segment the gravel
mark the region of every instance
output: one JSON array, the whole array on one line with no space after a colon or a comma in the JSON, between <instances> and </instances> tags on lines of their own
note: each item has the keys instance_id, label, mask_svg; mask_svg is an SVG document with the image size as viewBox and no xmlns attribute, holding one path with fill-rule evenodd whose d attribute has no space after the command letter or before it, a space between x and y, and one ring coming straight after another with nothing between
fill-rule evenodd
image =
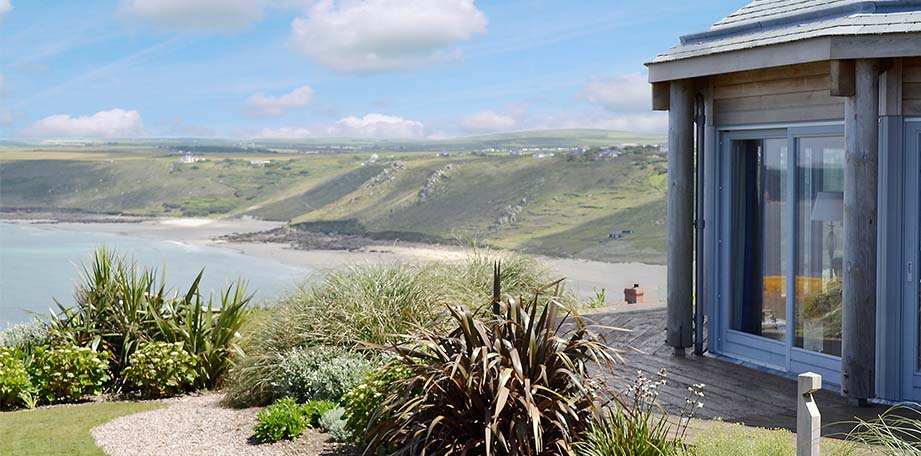
<instances>
[{"instance_id":1,"label":"gravel","mask_svg":"<svg viewBox=\"0 0 921 456\"><path fill-rule=\"evenodd\" d=\"M92 433L98 445L110 456L221 456L225 455L254 456L284 456L289 455L342 456L351 455L350 450L342 445L332 442L328 435L309 429L296 441L284 441L273 444L255 444L250 441L252 430L259 408L235 409L225 407L220 404L222 394L207 394L166 400L167 406L160 409L122 417L93 429Z\"/></svg>"}]
</instances>

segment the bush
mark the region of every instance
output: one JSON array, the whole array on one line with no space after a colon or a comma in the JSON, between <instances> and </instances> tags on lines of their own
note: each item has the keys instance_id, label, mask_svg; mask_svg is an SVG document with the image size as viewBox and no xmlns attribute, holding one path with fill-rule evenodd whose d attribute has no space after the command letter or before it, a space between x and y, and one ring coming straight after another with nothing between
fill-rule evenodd
<instances>
[{"instance_id":1,"label":"bush","mask_svg":"<svg viewBox=\"0 0 921 456\"><path fill-rule=\"evenodd\" d=\"M260 411L257 416L257 421L253 429L255 440L264 443L271 443L286 439L293 440L300 436L309 425L308 420L304 413L304 409L292 398L284 398Z\"/></svg>"},{"instance_id":2,"label":"bush","mask_svg":"<svg viewBox=\"0 0 921 456\"><path fill-rule=\"evenodd\" d=\"M574 444L580 456L668 456L677 455L686 448L683 442L687 428L696 409L703 406L699 399L703 397L703 384L690 386L684 407L676 420L672 420L669 414L657 401L660 387L666 383L666 373L661 369L658 380L653 381L640 372L627 394L626 400L618 398L603 417L593 425L591 432L581 441Z\"/></svg>"},{"instance_id":3,"label":"bush","mask_svg":"<svg viewBox=\"0 0 921 456\"><path fill-rule=\"evenodd\" d=\"M392 393L392 385L410 376L410 371L398 363L391 363L372 371L365 377L359 385L344 395L344 403L346 424L345 424L348 435L356 437L364 436L368 428L379 423L380 417L375 415L385 398Z\"/></svg>"},{"instance_id":4,"label":"bush","mask_svg":"<svg viewBox=\"0 0 921 456\"><path fill-rule=\"evenodd\" d=\"M316 427L320 425L320 419L325 413L338 407L338 403L327 401L318 401L314 400L301 405L302 412L306 418L310 427Z\"/></svg>"},{"instance_id":5,"label":"bush","mask_svg":"<svg viewBox=\"0 0 921 456\"><path fill-rule=\"evenodd\" d=\"M59 313L49 321L51 340L81 346L95 344L112 353L111 373L113 378L118 377L128 365L131 356L141 344L151 341L181 342L187 351L197 358L197 386L210 388L218 385L221 377L241 354L238 344L238 332L246 315L246 306L251 297L245 294L245 285L237 282L220 293L220 306L214 305L213 298L203 299L199 286L202 274L198 275L184 294L175 294L168 291L165 285L157 280L158 274L155 269L142 268L111 251L101 248L96 251L91 265L84 268L83 278L75 293L75 306L69 307L58 304Z\"/></svg>"},{"instance_id":6,"label":"bush","mask_svg":"<svg viewBox=\"0 0 921 456\"><path fill-rule=\"evenodd\" d=\"M15 350L10 348L0 348L0 410L17 407L33 394L34 390L28 373L19 353Z\"/></svg>"},{"instance_id":7,"label":"bush","mask_svg":"<svg viewBox=\"0 0 921 456\"><path fill-rule=\"evenodd\" d=\"M72 345L65 345L57 347L38 346L34 351L34 359L30 366L31 376L41 398L47 403L68 402L79 402L89 395L100 395L104 385L110 378L108 374L109 364L106 355L91 348Z\"/></svg>"},{"instance_id":8,"label":"bush","mask_svg":"<svg viewBox=\"0 0 921 456\"><path fill-rule=\"evenodd\" d=\"M37 318L27 322L16 324L0 331L0 347L16 349L20 350L27 355L31 353L33 348L47 343L49 336L47 324Z\"/></svg>"},{"instance_id":9,"label":"bush","mask_svg":"<svg viewBox=\"0 0 921 456\"><path fill-rule=\"evenodd\" d=\"M326 431L332 436L334 440L341 442L346 442L351 441L351 436L346 427L346 422L343 418L345 411L342 407L336 407L324 413L319 420L320 427Z\"/></svg>"},{"instance_id":10,"label":"bush","mask_svg":"<svg viewBox=\"0 0 921 456\"><path fill-rule=\"evenodd\" d=\"M196 366L196 359L185 350L182 343L153 342L141 344L138 349L129 357L129 366L123 371L123 375L129 385L143 396L149 398L157 398L171 396L191 390L197 377Z\"/></svg>"},{"instance_id":11,"label":"bush","mask_svg":"<svg viewBox=\"0 0 921 456\"><path fill-rule=\"evenodd\" d=\"M549 282L545 268L535 259L514 255L498 255L480 250L471 253L466 260L456 263L416 265L397 264L357 266L325 273L323 280L312 287L305 285L272 308L273 316L264 320L252 338L252 345L246 347L247 356L232 373L227 399L235 405L256 405L268 403L275 397L276 384L281 381L281 361L291 349L314 346L337 346L350 348L363 343L386 344L398 341L392 335L405 333L420 325L438 331L445 331L451 319L446 309L449 304L478 308L492 292L491 276L495 260L503 260L502 278L508 292L530 294L542 284Z\"/></svg>"},{"instance_id":12,"label":"bush","mask_svg":"<svg viewBox=\"0 0 921 456\"><path fill-rule=\"evenodd\" d=\"M288 396L296 398L300 403L312 400L322 400L340 402L344 394L354 388L371 368L371 363L358 353L327 347L318 347L303 349L295 349L287 353L281 362L281 379L279 385L279 396Z\"/></svg>"},{"instance_id":13,"label":"bush","mask_svg":"<svg viewBox=\"0 0 921 456\"><path fill-rule=\"evenodd\" d=\"M395 382L391 393L385 397L379 409L382 420L371 426L365 436L370 451L388 445L395 445L399 454L445 454L449 453L542 455L547 454L572 454L571 443L591 430L592 419L600 413L598 402L605 387L604 378L589 377L589 368L603 376L613 369L614 357L577 315L558 317L563 305L551 298L542 306L540 295L529 301L511 300L498 304L499 312L483 320L464 308L450 307L456 329L447 336L424 328L405 338L414 342L398 347L399 362L412 373L409 378Z\"/></svg>"}]
</instances>

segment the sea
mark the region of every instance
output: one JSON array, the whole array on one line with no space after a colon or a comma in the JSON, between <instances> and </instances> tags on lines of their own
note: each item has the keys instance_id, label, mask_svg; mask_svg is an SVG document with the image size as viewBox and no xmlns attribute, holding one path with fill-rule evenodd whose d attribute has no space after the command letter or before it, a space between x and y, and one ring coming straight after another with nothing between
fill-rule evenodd
<instances>
[{"instance_id":1,"label":"sea","mask_svg":"<svg viewBox=\"0 0 921 456\"><path fill-rule=\"evenodd\" d=\"M204 270L201 289L206 294L213 292L218 300L217 293L237 279L244 279L247 283L247 289L254 293L253 304L269 304L293 289L312 272L305 268L289 266L270 259L247 256L228 248L198 245L104 233L65 231L46 227L42 228L22 224L0 223L0 329L29 320L57 309L55 300L64 305L73 305L75 284L80 283L84 265L90 266L94 249L104 246L132 259L139 265L154 267L165 274L167 287L182 292L187 289L200 271Z\"/></svg>"}]
</instances>

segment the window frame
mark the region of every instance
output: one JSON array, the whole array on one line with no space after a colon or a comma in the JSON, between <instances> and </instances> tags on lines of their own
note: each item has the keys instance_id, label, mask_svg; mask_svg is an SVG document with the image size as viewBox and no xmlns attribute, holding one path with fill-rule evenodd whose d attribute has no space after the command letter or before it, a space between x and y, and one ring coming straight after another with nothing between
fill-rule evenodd
<instances>
[{"instance_id":1,"label":"window frame","mask_svg":"<svg viewBox=\"0 0 921 456\"><path fill-rule=\"evenodd\" d=\"M796 324L795 305L795 281L798 241L796 234L798 188L796 169L799 152L799 139L811 137L844 137L844 122L826 122L828 123L770 125L723 128L717 129L718 139L715 154L718 158L716 167L715 212L717 221L715 233L716 259L713 274L716 279L716 295L710 310L710 333L716 336L711 349L717 353L774 370L793 373L812 371L822 374L828 384L837 385L840 381L840 357L794 347L794 341ZM786 139L788 152L787 167L787 195L785 229L790 241L785 254L787 277L786 323L785 340L775 340L731 329L729 319L732 293L729 272L731 268L731 196L732 140L756 140Z\"/></svg>"}]
</instances>

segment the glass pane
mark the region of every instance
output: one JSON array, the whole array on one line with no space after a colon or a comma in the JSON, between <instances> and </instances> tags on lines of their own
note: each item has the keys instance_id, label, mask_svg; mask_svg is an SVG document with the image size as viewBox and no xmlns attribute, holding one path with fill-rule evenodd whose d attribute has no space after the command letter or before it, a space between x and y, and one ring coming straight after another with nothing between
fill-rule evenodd
<instances>
[{"instance_id":1,"label":"glass pane","mask_svg":"<svg viewBox=\"0 0 921 456\"><path fill-rule=\"evenodd\" d=\"M741 140L732 142L731 203L731 265L730 269L732 293L730 315L730 327L735 330L784 341L786 332L786 254L787 236L786 231L787 171L787 142L784 138L763 140Z\"/></svg>"},{"instance_id":2,"label":"glass pane","mask_svg":"<svg viewBox=\"0 0 921 456\"><path fill-rule=\"evenodd\" d=\"M843 179L845 156L843 137L824 137L820 138L801 138L797 142L796 177L797 192L796 247L795 346L812 351L825 353L837 356L841 356L841 322L843 238Z\"/></svg>"}]
</instances>

